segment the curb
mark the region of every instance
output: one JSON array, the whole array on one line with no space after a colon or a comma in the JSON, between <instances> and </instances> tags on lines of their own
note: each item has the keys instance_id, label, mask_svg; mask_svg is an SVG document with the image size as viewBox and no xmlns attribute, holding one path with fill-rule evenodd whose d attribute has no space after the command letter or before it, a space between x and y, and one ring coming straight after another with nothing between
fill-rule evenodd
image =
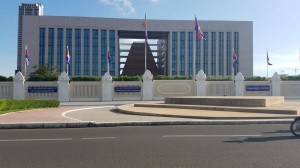
<instances>
[{"instance_id":1,"label":"curb","mask_svg":"<svg viewBox=\"0 0 300 168\"><path fill-rule=\"evenodd\" d=\"M153 126L166 125L164 126L171 125L236 125L259 124L289 124L294 120L292 119L273 119L275 120L269 119L271 120L212 120L190 121L151 121L129 122L97 122L93 121L85 122L53 122L37 123L31 122L33 123L8 123L0 124L0 129L31 129L52 128L75 128L98 127L108 127L131 126Z\"/></svg>"}]
</instances>

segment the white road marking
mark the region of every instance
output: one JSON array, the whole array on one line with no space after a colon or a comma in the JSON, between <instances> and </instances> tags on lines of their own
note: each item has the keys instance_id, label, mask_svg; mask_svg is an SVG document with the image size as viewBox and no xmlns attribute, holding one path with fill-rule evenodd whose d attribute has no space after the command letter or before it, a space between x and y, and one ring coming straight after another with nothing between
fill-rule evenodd
<instances>
[{"instance_id":1,"label":"white road marking","mask_svg":"<svg viewBox=\"0 0 300 168\"><path fill-rule=\"evenodd\" d=\"M82 140L92 140L105 139L113 139L116 137L95 137L93 138L82 138Z\"/></svg>"},{"instance_id":2,"label":"white road marking","mask_svg":"<svg viewBox=\"0 0 300 168\"><path fill-rule=\"evenodd\" d=\"M61 114L63 117L78 121L82 121L77 119L76 119L66 116L67 113L75 112L76 111L87 110L101 108L106 108L110 107L108 108L114 107L116 106L101 106L99 107L95 107L83 108L70 110L66 111Z\"/></svg>"},{"instance_id":3,"label":"white road marking","mask_svg":"<svg viewBox=\"0 0 300 168\"><path fill-rule=\"evenodd\" d=\"M55 139L18 139L4 140L0 140L0 142L18 142L33 141L69 141L73 139L71 138L59 138Z\"/></svg>"},{"instance_id":4,"label":"white road marking","mask_svg":"<svg viewBox=\"0 0 300 168\"><path fill-rule=\"evenodd\" d=\"M162 137L167 138L182 138L197 137L260 137L263 135L165 135Z\"/></svg>"}]
</instances>

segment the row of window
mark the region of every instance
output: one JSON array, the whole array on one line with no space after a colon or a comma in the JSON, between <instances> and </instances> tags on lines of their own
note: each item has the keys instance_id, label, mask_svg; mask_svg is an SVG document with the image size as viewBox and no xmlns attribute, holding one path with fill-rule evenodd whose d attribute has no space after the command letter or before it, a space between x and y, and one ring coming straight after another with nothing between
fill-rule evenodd
<instances>
[{"instance_id":1,"label":"row of window","mask_svg":"<svg viewBox=\"0 0 300 168\"><path fill-rule=\"evenodd\" d=\"M233 49L239 58L239 32L204 32L203 34L206 40L200 40L196 38L195 53L195 71L197 72L201 69L207 74L214 75L229 76L231 75L233 58ZM193 75L193 32L179 32L179 41L177 32L172 32L172 71L171 75L185 75L185 69L187 64L187 75ZM238 65L234 70L235 75L238 71ZM177 60L180 60L179 64L177 64ZM233 47L231 44L233 40ZM185 65L185 59L187 62ZM187 34L187 39L185 38ZM218 68L218 73L216 72ZM233 39L232 38L233 33Z\"/></svg>"},{"instance_id":2,"label":"row of window","mask_svg":"<svg viewBox=\"0 0 300 168\"><path fill-rule=\"evenodd\" d=\"M68 73L72 76L95 76L104 75L107 71L107 58L108 46L107 41L109 37L109 47L110 55L112 59L109 65L110 74L115 74L115 59L113 59L115 56L115 31L110 29L107 36L107 30L73 29L69 28L65 29L61 28L53 29L55 28L40 28L39 37L39 65L40 67L46 64L50 66L57 66L59 72L65 71L64 67L68 69ZM66 64L66 55L67 45L71 56L70 63L68 67L63 65ZM100 32L101 34L101 47L98 41ZM90 38L92 38L92 44L90 44ZM66 46L64 46L64 40L66 40ZM101 64L101 69L99 69L99 64ZM76 70L73 74L72 69ZM99 53L100 55L101 60L99 60ZM83 55L81 55L82 49L83 51ZM56 54L54 50L56 47ZM73 37L73 33L76 35ZM81 42L83 39L83 45ZM74 54L73 51L73 46L74 48ZM83 61L83 68L82 66Z\"/></svg>"}]
</instances>

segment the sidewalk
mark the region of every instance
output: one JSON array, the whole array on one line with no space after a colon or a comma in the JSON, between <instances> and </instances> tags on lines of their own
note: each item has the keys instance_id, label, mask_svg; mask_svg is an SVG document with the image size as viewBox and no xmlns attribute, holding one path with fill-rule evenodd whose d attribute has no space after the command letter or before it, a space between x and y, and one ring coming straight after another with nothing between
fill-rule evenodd
<instances>
[{"instance_id":1,"label":"sidewalk","mask_svg":"<svg viewBox=\"0 0 300 168\"><path fill-rule=\"evenodd\" d=\"M41 109L28 110L19 112L16 112L0 115L0 129L8 129L15 128L13 129L26 128L67 128L90 127L124 126L138 126L161 125L198 125L203 124L208 125L219 124L280 124L289 123L293 120L294 116L284 117L286 116L275 116L267 119L265 118L260 119L251 117L239 118L237 117L222 119L221 115L239 115L237 112L230 114L230 112L212 113L211 111L199 110L151 108L142 108L130 114L139 113L138 115L123 114L110 110L119 107L130 109L134 103L157 103L157 101L147 101L143 102L129 101L115 101L113 102L71 102L61 103L61 106L57 108ZM194 114L201 115L205 115L207 116L201 119L193 117ZM164 113L181 114L177 116L167 115L160 115ZM157 114L156 116L149 116L149 112Z\"/></svg>"}]
</instances>

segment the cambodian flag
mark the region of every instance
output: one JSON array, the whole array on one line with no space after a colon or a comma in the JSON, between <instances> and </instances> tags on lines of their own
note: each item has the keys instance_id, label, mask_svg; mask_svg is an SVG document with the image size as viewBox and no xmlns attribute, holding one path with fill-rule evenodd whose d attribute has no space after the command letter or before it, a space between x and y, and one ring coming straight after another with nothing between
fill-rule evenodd
<instances>
[{"instance_id":1,"label":"cambodian flag","mask_svg":"<svg viewBox=\"0 0 300 168\"><path fill-rule=\"evenodd\" d=\"M233 49L233 66L237 65L238 61L238 59L235 51Z\"/></svg>"},{"instance_id":2,"label":"cambodian flag","mask_svg":"<svg viewBox=\"0 0 300 168\"><path fill-rule=\"evenodd\" d=\"M201 41L201 39L205 40L204 36L201 31L200 26L196 17L195 15L195 24L196 38L200 39Z\"/></svg>"},{"instance_id":3,"label":"cambodian flag","mask_svg":"<svg viewBox=\"0 0 300 168\"><path fill-rule=\"evenodd\" d=\"M66 64L70 64L70 55L69 50L67 45L66 58Z\"/></svg>"},{"instance_id":4,"label":"cambodian flag","mask_svg":"<svg viewBox=\"0 0 300 168\"><path fill-rule=\"evenodd\" d=\"M109 48L108 49L107 53L107 57L109 64L111 62L111 58Z\"/></svg>"},{"instance_id":5,"label":"cambodian flag","mask_svg":"<svg viewBox=\"0 0 300 168\"><path fill-rule=\"evenodd\" d=\"M272 65L269 61L268 52L267 53L267 65Z\"/></svg>"},{"instance_id":6,"label":"cambodian flag","mask_svg":"<svg viewBox=\"0 0 300 168\"><path fill-rule=\"evenodd\" d=\"M26 46L25 55L25 62L27 66L29 65L30 61L29 51L28 50Z\"/></svg>"}]
</instances>

